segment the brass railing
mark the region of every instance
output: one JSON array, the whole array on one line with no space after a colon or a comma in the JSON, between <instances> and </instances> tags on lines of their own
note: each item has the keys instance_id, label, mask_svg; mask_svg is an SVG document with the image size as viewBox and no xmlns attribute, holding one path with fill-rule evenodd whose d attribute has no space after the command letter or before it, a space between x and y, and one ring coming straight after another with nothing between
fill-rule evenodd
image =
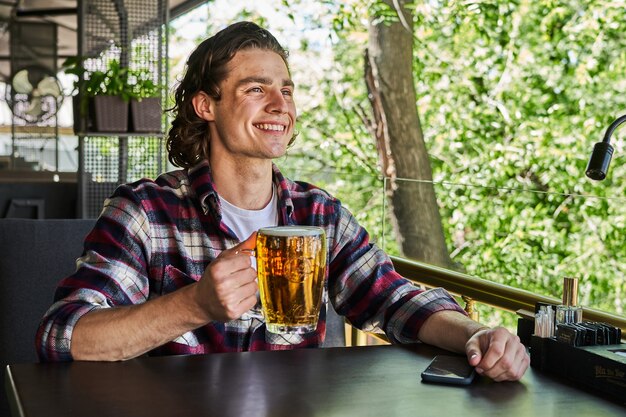
<instances>
[{"instance_id":1,"label":"brass railing","mask_svg":"<svg viewBox=\"0 0 626 417\"><path fill-rule=\"evenodd\" d=\"M443 268L408 259L391 256L395 268L401 275L414 282L429 287L442 287L454 294L463 296L465 300L481 302L498 308L514 312L522 310L534 312L536 303L541 302L555 304L559 304L561 299L536 294L526 290L519 289ZM583 307L583 318L587 320L605 322L622 329L622 334L626 335L626 318L592 308Z\"/></svg>"}]
</instances>

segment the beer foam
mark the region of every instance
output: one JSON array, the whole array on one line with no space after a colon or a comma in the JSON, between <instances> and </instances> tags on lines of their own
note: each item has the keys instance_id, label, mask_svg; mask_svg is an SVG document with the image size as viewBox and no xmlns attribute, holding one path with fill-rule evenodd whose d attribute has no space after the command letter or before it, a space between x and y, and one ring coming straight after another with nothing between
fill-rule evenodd
<instances>
[{"instance_id":1,"label":"beer foam","mask_svg":"<svg viewBox=\"0 0 626 417\"><path fill-rule=\"evenodd\" d=\"M268 236L277 236L281 237L294 236L316 236L324 234L323 228L312 226L302 226L298 225L296 226L282 226L268 227L259 229L258 233Z\"/></svg>"}]
</instances>

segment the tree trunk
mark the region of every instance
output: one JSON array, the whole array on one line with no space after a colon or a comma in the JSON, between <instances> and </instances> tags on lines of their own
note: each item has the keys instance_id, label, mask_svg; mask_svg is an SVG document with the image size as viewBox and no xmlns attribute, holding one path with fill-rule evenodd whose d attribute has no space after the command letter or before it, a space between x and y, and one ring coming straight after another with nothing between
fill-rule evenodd
<instances>
[{"instance_id":1,"label":"tree trunk","mask_svg":"<svg viewBox=\"0 0 626 417\"><path fill-rule=\"evenodd\" d=\"M444 267L451 267L451 262L445 240L432 179L432 173L417 110L412 64L413 30L413 17L406 5L411 2L403 0L385 0L392 8L396 3L399 22L370 22L368 50L366 54L366 80L375 118L374 134L376 138L383 175L387 178L386 192L391 210L391 219L401 251L407 257Z\"/></svg>"}]
</instances>

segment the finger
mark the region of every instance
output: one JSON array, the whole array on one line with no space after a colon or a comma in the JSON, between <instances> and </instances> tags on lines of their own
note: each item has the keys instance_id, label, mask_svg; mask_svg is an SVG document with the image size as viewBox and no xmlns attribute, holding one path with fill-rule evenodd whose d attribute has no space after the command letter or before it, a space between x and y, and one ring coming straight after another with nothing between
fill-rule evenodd
<instances>
[{"instance_id":1,"label":"finger","mask_svg":"<svg viewBox=\"0 0 626 417\"><path fill-rule=\"evenodd\" d=\"M256 292L257 286L255 282L252 282L240 287L233 296L232 302L226 303L226 309L228 318L232 320L239 318L246 312L255 306L257 302Z\"/></svg>"},{"instance_id":2,"label":"finger","mask_svg":"<svg viewBox=\"0 0 626 417\"><path fill-rule=\"evenodd\" d=\"M493 380L498 382L503 381L516 381L520 379L524 374L528 366L529 362L529 358L524 348L517 350L517 353L510 364L505 366L497 366L494 371L496 372L500 371L500 372L491 376Z\"/></svg>"},{"instance_id":3,"label":"finger","mask_svg":"<svg viewBox=\"0 0 626 417\"><path fill-rule=\"evenodd\" d=\"M249 302L252 298L254 300L253 304L248 309L253 307L256 303L258 299L257 298L258 287L257 283L253 281L245 285L240 288L240 294L242 297L239 303L245 303L247 299Z\"/></svg>"},{"instance_id":4,"label":"finger","mask_svg":"<svg viewBox=\"0 0 626 417\"><path fill-rule=\"evenodd\" d=\"M256 280L257 276L256 271L249 267L249 260L248 263L248 267L237 271L232 272L227 278L221 281L218 290L220 293L224 293L239 292L241 288L252 283L252 284L256 285Z\"/></svg>"},{"instance_id":5,"label":"finger","mask_svg":"<svg viewBox=\"0 0 626 417\"><path fill-rule=\"evenodd\" d=\"M506 352L506 345L502 341L492 338L486 352L483 353L482 356L476 366L476 371L480 374L487 374L488 376L494 373L494 369L505 354ZM495 373L500 373L499 371Z\"/></svg>"},{"instance_id":6,"label":"finger","mask_svg":"<svg viewBox=\"0 0 626 417\"><path fill-rule=\"evenodd\" d=\"M525 347L520 343L520 348L516 356L514 365L508 375L508 379L506 380L516 381L521 379L525 373L530 363L530 358L527 352Z\"/></svg>"},{"instance_id":7,"label":"finger","mask_svg":"<svg viewBox=\"0 0 626 417\"><path fill-rule=\"evenodd\" d=\"M222 252L216 259L207 266L204 275L210 276L212 281L216 282L229 281L234 278L232 277L249 269L252 273L250 257L242 254L235 255L234 253L229 254Z\"/></svg>"},{"instance_id":8,"label":"finger","mask_svg":"<svg viewBox=\"0 0 626 417\"><path fill-rule=\"evenodd\" d=\"M239 317L251 309L255 306L257 302L257 298L255 294L253 294L241 300L239 304L239 311L241 311L241 314L239 314Z\"/></svg>"},{"instance_id":9,"label":"finger","mask_svg":"<svg viewBox=\"0 0 626 417\"><path fill-rule=\"evenodd\" d=\"M253 232L245 241L241 242L233 247L222 251L216 259L213 266L219 270L220 275L230 275L249 268L253 265L251 258L255 256L254 249L256 242L256 232ZM229 263L221 263L225 260L229 260Z\"/></svg>"},{"instance_id":10,"label":"finger","mask_svg":"<svg viewBox=\"0 0 626 417\"><path fill-rule=\"evenodd\" d=\"M246 311L252 307L248 307L250 303L250 298L254 298L256 303L257 284L253 279L246 282L242 281L240 276L215 288L216 291L214 307L219 306L219 310L223 312L222 317L226 317L230 320L238 318ZM248 308L242 310L242 304Z\"/></svg>"},{"instance_id":11,"label":"finger","mask_svg":"<svg viewBox=\"0 0 626 417\"><path fill-rule=\"evenodd\" d=\"M520 379L527 367L529 361L527 356L526 349L517 336L511 334L507 332L505 338L500 338L490 346L488 354L491 355L488 359L495 360L495 363L489 367L489 360L485 360L479 365L484 367L484 374L492 378L497 381L504 380L515 380ZM502 352L499 352L499 346L503 346Z\"/></svg>"},{"instance_id":12,"label":"finger","mask_svg":"<svg viewBox=\"0 0 626 417\"><path fill-rule=\"evenodd\" d=\"M483 374L491 378L496 381L501 381L508 380L512 374L516 373L516 366L515 357L514 353L510 353L501 357L495 365L489 369L485 370Z\"/></svg>"}]
</instances>

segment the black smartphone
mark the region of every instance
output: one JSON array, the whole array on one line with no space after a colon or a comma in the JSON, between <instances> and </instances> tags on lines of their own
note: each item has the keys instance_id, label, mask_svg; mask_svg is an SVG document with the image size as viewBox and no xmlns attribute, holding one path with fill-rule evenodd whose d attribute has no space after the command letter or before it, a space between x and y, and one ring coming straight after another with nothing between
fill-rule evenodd
<instances>
[{"instance_id":1,"label":"black smartphone","mask_svg":"<svg viewBox=\"0 0 626 417\"><path fill-rule=\"evenodd\" d=\"M437 355L421 374L422 380L426 382L443 383L447 384L466 385L470 384L473 380L475 375L474 367L470 366L466 357L462 356L442 355Z\"/></svg>"}]
</instances>

